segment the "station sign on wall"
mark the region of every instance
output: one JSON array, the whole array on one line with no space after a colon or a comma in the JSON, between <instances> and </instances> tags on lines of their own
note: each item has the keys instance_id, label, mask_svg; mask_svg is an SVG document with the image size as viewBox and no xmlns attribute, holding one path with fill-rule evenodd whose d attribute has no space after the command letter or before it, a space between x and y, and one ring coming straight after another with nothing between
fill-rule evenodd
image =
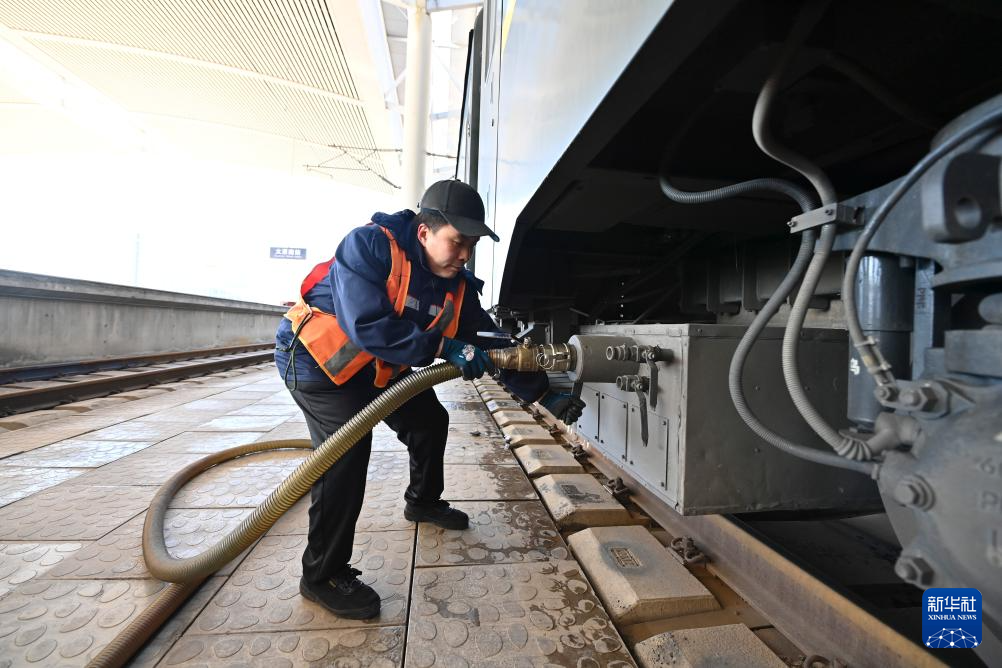
<instances>
[{"instance_id":1,"label":"station sign on wall","mask_svg":"<svg viewBox=\"0 0 1002 668\"><path fill-rule=\"evenodd\" d=\"M270 247L270 257L273 259L298 259L302 260L306 259L306 249L304 248L276 247Z\"/></svg>"}]
</instances>

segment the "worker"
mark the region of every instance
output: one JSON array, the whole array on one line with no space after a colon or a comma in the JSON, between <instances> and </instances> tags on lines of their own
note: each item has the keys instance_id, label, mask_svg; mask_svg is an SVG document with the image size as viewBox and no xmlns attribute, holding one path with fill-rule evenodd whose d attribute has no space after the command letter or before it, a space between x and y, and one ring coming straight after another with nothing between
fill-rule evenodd
<instances>
[{"instance_id":1,"label":"worker","mask_svg":"<svg viewBox=\"0 0 1002 668\"><path fill-rule=\"evenodd\" d=\"M483 285L465 266L481 236L500 240L485 223L484 204L475 189L456 179L433 183L421 197L417 213L407 210L393 214L375 213L370 224L351 230L339 245L333 259L314 268L301 285L301 299L284 316L277 331L276 364L294 400L304 413L314 449L385 390L411 373L408 367L429 365L437 357L457 365L464 379L473 380L494 369L484 349L499 344L497 339L478 337L477 333L500 331L478 301ZM365 620L379 614L380 596L358 577L363 574L350 566L355 526L362 506L372 435L370 431L312 485L307 546L302 557L301 595L342 617ZM404 517L410 521L431 523L445 529L460 530L468 528L468 515L441 499L444 487L443 461L450 418L432 388L415 395L383 420L409 449L410 481L404 495ZM551 391L545 373L503 371L500 378L520 399L539 402L552 413L570 424L579 418L583 402L567 393Z\"/></svg>"}]
</instances>

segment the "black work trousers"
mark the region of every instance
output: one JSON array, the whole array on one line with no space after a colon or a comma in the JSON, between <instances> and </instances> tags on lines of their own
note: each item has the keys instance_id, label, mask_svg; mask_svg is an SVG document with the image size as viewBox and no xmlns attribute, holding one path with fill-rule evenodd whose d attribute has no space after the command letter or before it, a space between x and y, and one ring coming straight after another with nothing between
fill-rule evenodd
<instances>
[{"instance_id":1,"label":"black work trousers","mask_svg":"<svg viewBox=\"0 0 1002 668\"><path fill-rule=\"evenodd\" d=\"M355 528L363 503L372 439L370 431L312 486L307 547L302 558L304 579L311 584L322 584L346 568L351 557ZM444 489L443 462L449 423L448 414L431 388L409 400L384 420L408 448L410 460L410 482L403 496L407 502L420 504L438 501ZM374 367L370 363L340 387L328 382L300 382L290 393L304 413L314 449L383 391L373 385ZM390 385L406 376L409 371L400 375Z\"/></svg>"}]
</instances>

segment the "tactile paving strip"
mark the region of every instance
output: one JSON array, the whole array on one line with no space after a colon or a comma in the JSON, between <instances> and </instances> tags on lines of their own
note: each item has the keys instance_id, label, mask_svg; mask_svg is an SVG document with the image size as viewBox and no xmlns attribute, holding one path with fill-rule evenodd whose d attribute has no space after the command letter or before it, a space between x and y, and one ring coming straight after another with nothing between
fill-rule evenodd
<instances>
[{"instance_id":1,"label":"tactile paving strip","mask_svg":"<svg viewBox=\"0 0 1002 668\"><path fill-rule=\"evenodd\" d=\"M403 517L403 494L409 482L409 466L407 453L373 452L370 456L366 485L365 500L356 525L357 532L413 529L414 525ZM274 535L306 534L308 530L308 508L311 497L308 493L283 515L268 532Z\"/></svg>"},{"instance_id":2,"label":"tactile paving strip","mask_svg":"<svg viewBox=\"0 0 1002 668\"><path fill-rule=\"evenodd\" d=\"M466 564L518 563L545 560L563 560L569 557L568 549L542 504L537 501L503 502L469 502L461 504L462 510L470 515L470 528L463 531L446 530L428 523L419 523L416 559L416 566L436 566Z\"/></svg>"},{"instance_id":3,"label":"tactile paving strip","mask_svg":"<svg viewBox=\"0 0 1002 668\"><path fill-rule=\"evenodd\" d=\"M151 441L109 441L71 439L41 447L26 453L11 457L3 461L3 465L29 466L62 468L81 468L98 467L137 452L153 445Z\"/></svg>"},{"instance_id":4,"label":"tactile paving strip","mask_svg":"<svg viewBox=\"0 0 1002 668\"><path fill-rule=\"evenodd\" d=\"M151 604L156 594L167 584L155 580L75 581L40 580L24 584L0 602L0 655L11 661L10 665L54 666L83 665L92 658L139 613Z\"/></svg>"},{"instance_id":5,"label":"tactile paving strip","mask_svg":"<svg viewBox=\"0 0 1002 668\"><path fill-rule=\"evenodd\" d=\"M255 507L263 503L275 488L290 475L302 461L304 457L300 455L272 463L257 465L250 465L242 459L224 463L201 474L181 488L169 504L171 508Z\"/></svg>"},{"instance_id":6,"label":"tactile paving strip","mask_svg":"<svg viewBox=\"0 0 1002 668\"><path fill-rule=\"evenodd\" d=\"M45 577L59 579L91 579L150 578L142 554L142 534L145 517L143 513L96 541L69 555L49 570ZM198 509L168 510L165 519L165 542L170 553L177 558L191 557L209 548L241 522L252 510L243 508L227 509ZM242 559L242 555L217 571L219 575L230 574Z\"/></svg>"},{"instance_id":7,"label":"tactile paving strip","mask_svg":"<svg viewBox=\"0 0 1002 668\"><path fill-rule=\"evenodd\" d=\"M222 661L225 665L264 666L279 668L314 668L318 666L381 668L392 668L402 663L404 631L403 627L374 627L353 629L278 633L237 634L200 636L186 636L172 648L162 664L168 666L205 665L217 665Z\"/></svg>"},{"instance_id":8,"label":"tactile paving strip","mask_svg":"<svg viewBox=\"0 0 1002 668\"><path fill-rule=\"evenodd\" d=\"M156 491L156 487L135 487L113 486L94 487L66 484L44 491L0 509L0 540L89 540L98 539L113 529L145 510Z\"/></svg>"},{"instance_id":9,"label":"tactile paving strip","mask_svg":"<svg viewBox=\"0 0 1002 668\"><path fill-rule=\"evenodd\" d=\"M66 484L79 485L102 486L108 485L117 486L157 486L167 481L172 475L185 466L205 456L204 453L159 452L156 445L145 450L102 466L76 478L69 480Z\"/></svg>"},{"instance_id":10,"label":"tactile paving strip","mask_svg":"<svg viewBox=\"0 0 1002 668\"><path fill-rule=\"evenodd\" d=\"M507 500L536 499L536 493L520 467L491 465L475 466L446 464L444 467L445 487L442 498L448 500Z\"/></svg>"},{"instance_id":11,"label":"tactile paving strip","mask_svg":"<svg viewBox=\"0 0 1002 668\"><path fill-rule=\"evenodd\" d=\"M68 417L49 423L29 428L16 430L0 434L0 458L9 456L61 441L65 439L79 436L121 421L117 419L88 414L82 417L76 416Z\"/></svg>"},{"instance_id":12,"label":"tactile paving strip","mask_svg":"<svg viewBox=\"0 0 1002 668\"><path fill-rule=\"evenodd\" d=\"M383 424L379 424L373 429L372 448L372 452L407 452L407 447L397 438L396 433Z\"/></svg>"},{"instance_id":13,"label":"tactile paving strip","mask_svg":"<svg viewBox=\"0 0 1002 668\"><path fill-rule=\"evenodd\" d=\"M35 493L55 486L61 483L86 473L87 469L74 469L70 468L50 469L0 465L0 506L5 506L25 498Z\"/></svg>"},{"instance_id":14,"label":"tactile paving strip","mask_svg":"<svg viewBox=\"0 0 1002 668\"><path fill-rule=\"evenodd\" d=\"M559 561L517 565L465 566L418 569L415 573L414 599L409 622L406 667L429 668L433 666L474 666L478 667L525 666L603 666L619 668L636 665L575 562Z\"/></svg>"},{"instance_id":15,"label":"tactile paving strip","mask_svg":"<svg viewBox=\"0 0 1002 668\"><path fill-rule=\"evenodd\" d=\"M0 543L0 598L24 583L43 576L56 566L79 550L84 547L85 543L70 542L68 543ZM0 627L5 622L0 618Z\"/></svg>"},{"instance_id":16,"label":"tactile paving strip","mask_svg":"<svg viewBox=\"0 0 1002 668\"><path fill-rule=\"evenodd\" d=\"M182 606L179 610L175 611L170 617L131 660L128 665L145 668L163 664L158 663L175 644L199 613L207 604L210 598L218 592L226 578L222 577L210 577L199 588Z\"/></svg>"},{"instance_id":17,"label":"tactile paving strip","mask_svg":"<svg viewBox=\"0 0 1002 668\"><path fill-rule=\"evenodd\" d=\"M299 592L299 580L302 574L301 556L306 545L306 536L264 536L197 619L189 632L194 634L253 633L276 631L328 629L380 625L400 625L405 623L413 547L413 531L356 533L351 565L362 571L360 579L374 588L383 600L380 615L372 620L352 620L337 617L318 605L303 598Z\"/></svg>"}]
</instances>

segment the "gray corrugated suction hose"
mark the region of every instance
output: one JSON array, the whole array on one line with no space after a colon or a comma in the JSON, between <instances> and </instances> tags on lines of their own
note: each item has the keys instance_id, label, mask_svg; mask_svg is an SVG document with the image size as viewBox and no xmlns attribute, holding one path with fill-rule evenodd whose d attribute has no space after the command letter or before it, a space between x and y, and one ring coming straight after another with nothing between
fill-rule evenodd
<instances>
[{"instance_id":1,"label":"gray corrugated suction hose","mask_svg":"<svg viewBox=\"0 0 1002 668\"><path fill-rule=\"evenodd\" d=\"M739 343L731 360L728 381L733 404L739 416L758 436L787 453L817 463L852 470L869 475L873 473L875 464L850 460L841 456L792 442L775 433L758 420L748 405L743 392L742 375L745 361L761 332L802 277L811 258L816 236L810 229L803 235L796 259L787 275L753 321Z\"/></svg>"},{"instance_id":2,"label":"gray corrugated suction hose","mask_svg":"<svg viewBox=\"0 0 1002 668\"><path fill-rule=\"evenodd\" d=\"M450 363L441 363L414 372L391 386L328 438L235 529L203 553L187 559L174 558L167 550L163 530L165 513L172 498L183 485L203 471L227 460L266 450L308 447L308 441L298 439L254 443L213 454L182 469L160 488L147 513L143 536L143 550L148 569L157 578L174 583L163 590L149 607L131 623L88 664L89 668L122 666L205 578L236 557L266 531L335 463L360 439L381 421L413 396L437 384L460 377L460 370ZM497 365L495 351L487 351Z\"/></svg>"},{"instance_id":3,"label":"gray corrugated suction hose","mask_svg":"<svg viewBox=\"0 0 1002 668\"><path fill-rule=\"evenodd\" d=\"M804 391L799 372L798 355L800 335L810 302L832 249L837 231L834 224L823 226L818 245L791 310L784 334L782 350L782 367L787 388L794 405L811 428L842 457L860 461L872 459L873 453L865 441L843 435L833 428L817 410Z\"/></svg>"},{"instance_id":4,"label":"gray corrugated suction hose","mask_svg":"<svg viewBox=\"0 0 1002 668\"><path fill-rule=\"evenodd\" d=\"M866 474L872 474L873 465L847 460L842 457L789 441L771 430L760 421L748 405L743 391L742 378L744 366L748 356L762 331L787 297L801 279L810 260L816 239L816 233L811 229L803 234L797 256L790 270L743 335L731 359L728 381L732 402L737 413L753 432L772 445L790 454L816 463L854 470ZM756 179L707 191L693 192L680 190L670 183L663 170L659 180L662 191L671 200L685 204L703 204L763 190L780 192L794 199L804 212L812 210L816 204L814 198L798 185L782 179L768 178Z\"/></svg>"},{"instance_id":5,"label":"gray corrugated suction hose","mask_svg":"<svg viewBox=\"0 0 1002 668\"><path fill-rule=\"evenodd\" d=\"M789 181L777 178L764 178L754 179L705 191L684 191L676 188L662 171L659 177L660 186L664 194L673 201L684 204L705 204L755 192L763 192L772 191L787 195L799 205L804 213L814 208L814 200L803 188Z\"/></svg>"},{"instance_id":6,"label":"gray corrugated suction hose","mask_svg":"<svg viewBox=\"0 0 1002 668\"><path fill-rule=\"evenodd\" d=\"M790 315L784 335L782 365L788 391L794 404L810 427L840 455L856 460L872 459L872 453L865 441L839 434L814 407L801 385L797 356L798 343L808 307L831 251L837 230L833 222L822 227L820 241L805 275ZM816 0L806 4L796 19L777 62L760 92L753 114L752 129L756 144L769 156L799 172L814 185L823 205L837 203L837 195L831 182L823 170L810 160L775 140L768 122L773 102L792 59L827 8L830 0Z\"/></svg>"}]
</instances>

